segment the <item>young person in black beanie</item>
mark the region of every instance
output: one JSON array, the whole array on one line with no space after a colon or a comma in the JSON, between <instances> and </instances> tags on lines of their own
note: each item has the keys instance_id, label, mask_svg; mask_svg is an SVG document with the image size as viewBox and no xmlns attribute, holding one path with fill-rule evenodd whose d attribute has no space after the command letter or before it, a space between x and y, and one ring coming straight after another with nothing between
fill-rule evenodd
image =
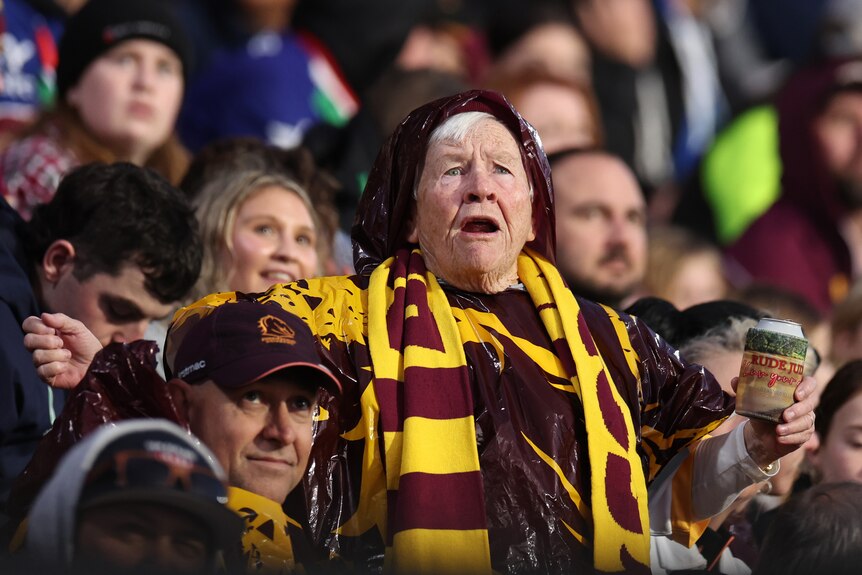
<instances>
[{"instance_id":1,"label":"young person in black beanie","mask_svg":"<svg viewBox=\"0 0 862 575\"><path fill-rule=\"evenodd\" d=\"M178 183L188 165L188 154L174 135L174 126L181 102L190 65L190 47L169 3L163 0L91 0L68 21L59 45L59 59L57 67L57 100L53 109L42 114L35 124L0 156L0 193L27 220L35 206L51 199L62 176L74 166L95 161L109 163L125 161L154 169L174 184Z\"/></svg>"}]
</instances>

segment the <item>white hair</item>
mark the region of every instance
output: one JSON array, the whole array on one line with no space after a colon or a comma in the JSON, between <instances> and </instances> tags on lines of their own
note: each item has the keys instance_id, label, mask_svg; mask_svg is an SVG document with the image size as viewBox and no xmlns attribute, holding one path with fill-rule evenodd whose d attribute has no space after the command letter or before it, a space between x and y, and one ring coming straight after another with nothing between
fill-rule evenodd
<instances>
[{"instance_id":1,"label":"white hair","mask_svg":"<svg viewBox=\"0 0 862 575\"><path fill-rule=\"evenodd\" d=\"M746 317L733 316L726 323L711 329L702 335L696 337L680 345L679 349L680 353L688 362L700 363L717 352L743 352L747 333L749 329L757 325L757 320Z\"/></svg>"},{"instance_id":2,"label":"white hair","mask_svg":"<svg viewBox=\"0 0 862 575\"><path fill-rule=\"evenodd\" d=\"M503 125L498 119L489 113L476 111L471 111L458 114L449 117L440 125L434 129L429 137L428 144L428 148L435 144L447 142L461 143L472 131L479 124L484 120L488 119Z\"/></svg>"},{"instance_id":3,"label":"white hair","mask_svg":"<svg viewBox=\"0 0 862 575\"><path fill-rule=\"evenodd\" d=\"M451 116L433 130L429 137L426 149L430 149L433 145L446 142L459 144L464 141L480 123L486 120L491 120L508 129L501 121L490 113L477 111L470 111ZM416 199L418 195L418 187L424 165L419 167L415 179L413 189L413 198ZM528 176L530 201L533 201L533 188Z\"/></svg>"}]
</instances>

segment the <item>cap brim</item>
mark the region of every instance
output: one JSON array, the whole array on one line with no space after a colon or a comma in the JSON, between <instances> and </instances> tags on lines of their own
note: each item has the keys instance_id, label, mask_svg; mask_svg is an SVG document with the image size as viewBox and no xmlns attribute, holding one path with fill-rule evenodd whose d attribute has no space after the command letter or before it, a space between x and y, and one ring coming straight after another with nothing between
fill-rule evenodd
<instances>
[{"instance_id":1,"label":"cap brim","mask_svg":"<svg viewBox=\"0 0 862 575\"><path fill-rule=\"evenodd\" d=\"M319 373L320 377L316 378L316 382L330 393L338 397L342 393L341 384L331 371L322 365L310 362L295 361L285 362L283 354L261 354L253 356L248 356L227 365L222 365L210 371L208 375L219 387L232 388L241 388L283 370L294 368L308 368Z\"/></svg>"},{"instance_id":2,"label":"cap brim","mask_svg":"<svg viewBox=\"0 0 862 575\"><path fill-rule=\"evenodd\" d=\"M192 516L200 519L203 527L209 530L218 549L226 550L240 544L244 529L244 520L225 505L184 492L172 489L146 488L129 488L116 490L102 495L98 495L86 501L80 508L81 510L119 503L135 503L160 504L186 512Z\"/></svg>"}]
</instances>

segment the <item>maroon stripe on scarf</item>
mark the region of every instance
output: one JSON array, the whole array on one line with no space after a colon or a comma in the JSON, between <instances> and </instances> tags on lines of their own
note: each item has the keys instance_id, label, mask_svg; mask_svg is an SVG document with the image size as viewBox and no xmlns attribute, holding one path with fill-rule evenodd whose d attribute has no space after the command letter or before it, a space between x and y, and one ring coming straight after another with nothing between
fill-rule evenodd
<instances>
[{"instance_id":1,"label":"maroon stripe on scarf","mask_svg":"<svg viewBox=\"0 0 862 575\"><path fill-rule=\"evenodd\" d=\"M398 256L392 266L389 279L390 288L394 285L395 279L399 277L407 277L406 286L393 289L393 300L388 310L386 319L390 348L403 351L402 343L406 341L413 345L444 352L444 343L435 319L431 312L427 295L427 286L422 280L411 278L409 274L425 275L426 269L422 257L410 253L409 262L405 263L405 258ZM416 305L417 314L404 318L407 305Z\"/></svg>"},{"instance_id":2,"label":"maroon stripe on scarf","mask_svg":"<svg viewBox=\"0 0 862 575\"><path fill-rule=\"evenodd\" d=\"M556 356L563 365L566 374L578 374L575 363L567 340L563 339L559 339L551 342L552 348Z\"/></svg>"},{"instance_id":3,"label":"maroon stripe on scarf","mask_svg":"<svg viewBox=\"0 0 862 575\"><path fill-rule=\"evenodd\" d=\"M625 419L621 409L618 404L614 401L613 394L606 372L602 371L598 375L596 383L598 401L605 424L611 434L620 446L627 451L629 448L629 439L625 424Z\"/></svg>"},{"instance_id":4,"label":"maroon stripe on scarf","mask_svg":"<svg viewBox=\"0 0 862 575\"><path fill-rule=\"evenodd\" d=\"M484 499L475 497L477 493L482 493L481 473L477 471L441 475L422 473L409 473L400 477L399 491L388 491L389 545L393 535L398 532L417 528L463 530L486 529L486 521ZM404 497L407 492L410 496ZM427 511L434 510L433 514Z\"/></svg>"},{"instance_id":5,"label":"maroon stripe on scarf","mask_svg":"<svg viewBox=\"0 0 862 575\"><path fill-rule=\"evenodd\" d=\"M414 366L405 368L405 377L407 389L404 398L404 417L418 416L433 419L452 419L473 416L473 403L468 380L466 367L448 368L433 368Z\"/></svg>"},{"instance_id":6,"label":"maroon stripe on scarf","mask_svg":"<svg viewBox=\"0 0 862 575\"><path fill-rule=\"evenodd\" d=\"M632 471L629 461L612 453L608 456L605 472L606 489L609 511L616 522L625 529L635 533L643 533L643 528L641 524L638 507L635 499L627 488L620 488L631 484ZM638 468L637 473L643 473Z\"/></svg>"},{"instance_id":7,"label":"maroon stripe on scarf","mask_svg":"<svg viewBox=\"0 0 862 575\"><path fill-rule=\"evenodd\" d=\"M380 415L380 423L382 431L387 432L394 432L403 431L403 387L401 383L393 379L389 379L377 378L374 383L374 390L378 402Z\"/></svg>"},{"instance_id":8,"label":"maroon stripe on scarf","mask_svg":"<svg viewBox=\"0 0 862 575\"><path fill-rule=\"evenodd\" d=\"M594 356L599 354L587 323L582 311L579 310L577 318L577 325L580 337L589 355Z\"/></svg>"},{"instance_id":9,"label":"maroon stripe on scarf","mask_svg":"<svg viewBox=\"0 0 862 575\"><path fill-rule=\"evenodd\" d=\"M620 557L623 568L623 572L629 575L649 575L651 572L649 566L637 561L628 551L625 545L623 545L620 550Z\"/></svg>"},{"instance_id":10,"label":"maroon stripe on scarf","mask_svg":"<svg viewBox=\"0 0 862 575\"><path fill-rule=\"evenodd\" d=\"M469 394L469 384L465 383L466 375L466 368L443 368L409 367L404 370L410 393L405 393L406 385L391 379L375 379L375 391L380 409L381 425L383 431L402 431L404 418L416 416L439 420L461 418L474 415L472 398Z\"/></svg>"}]
</instances>

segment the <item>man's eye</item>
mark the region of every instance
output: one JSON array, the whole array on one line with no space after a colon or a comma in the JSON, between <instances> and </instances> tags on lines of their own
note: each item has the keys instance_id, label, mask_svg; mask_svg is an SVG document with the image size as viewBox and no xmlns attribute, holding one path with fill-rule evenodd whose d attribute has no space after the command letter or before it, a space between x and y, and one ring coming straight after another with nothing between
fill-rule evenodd
<instances>
[{"instance_id":1,"label":"man's eye","mask_svg":"<svg viewBox=\"0 0 862 575\"><path fill-rule=\"evenodd\" d=\"M495 167L495 172L503 174L511 174L511 171L507 168L503 166L499 165L498 165L496 166Z\"/></svg>"},{"instance_id":2,"label":"man's eye","mask_svg":"<svg viewBox=\"0 0 862 575\"><path fill-rule=\"evenodd\" d=\"M254 403L259 403L261 400L261 393L255 390L251 390L243 394L242 399L249 402Z\"/></svg>"},{"instance_id":3,"label":"man's eye","mask_svg":"<svg viewBox=\"0 0 862 575\"><path fill-rule=\"evenodd\" d=\"M186 538L182 538L177 542L176 547L182 556L188 558L193 558L202 557L206 552L206 542L197 538L187 537Z\"/></svg>"},{"instance_id":4,"label":"man's eye","mask_svg":"<svg viewBox=\"0 0 862 575\"><path fill-rule=\"evenodd\" d=\"M115 526L112 530L115 537L119 540L128 542L139 541L150 537L150 529L140 523L134 522L130 522Z\"/></svg>"},{"instance_id":5,"label":"man's eye","mask_svg":"<svg viewBox=\"0 0 862 575\"><path fill-rule=\"evenodd\" d=\"M104 307L108 320L114 323L121 323L141 320L142 316L141 312L136 307L120 302L108 302Z\"/></svg>"},{"instance_id":6,"label":"man's eye","mask_svg":"<svg viewBox=\"0 0 862 575\"><path fill-rule=\"evenodd\" d=\"M585 207L575 211L575 215L583 219L593 219L597 218L601 216L601 210L597 207Z\"/></svg>"},{"instance_id":7,"label":"man's eye","mask_svg":"<svg viewBox=\"0 0 862 575\"><path fill-rule=\"evenodd\" d=\"M314 401L308 398L304 397L296 397L292 402L292 406L293 410L298 411L306 411L311 412L314 407Z\"/></svg>"},{"instance_id":8,"label":"man's eye","mask_svg":"<svg viewBox=\"0 0 862 575\"><path fill-rule=\"evenodd\" d=\"M445 175L450 176L457 176L462 174L463 172L461 168L451 168L445 172Z\"/></svg>"}]
</instances>

